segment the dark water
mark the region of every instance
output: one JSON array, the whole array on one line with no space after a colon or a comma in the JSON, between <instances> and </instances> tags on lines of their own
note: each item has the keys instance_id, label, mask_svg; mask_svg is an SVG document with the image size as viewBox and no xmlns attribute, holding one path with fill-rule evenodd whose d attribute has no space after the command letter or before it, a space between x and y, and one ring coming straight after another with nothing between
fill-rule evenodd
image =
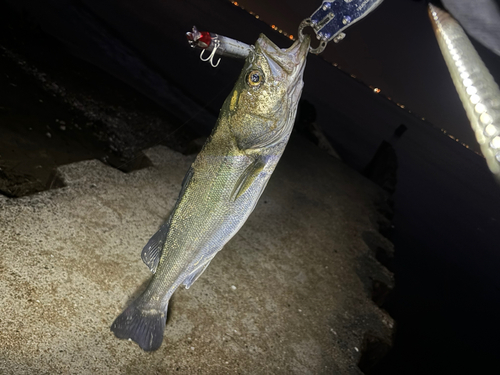
<instances>
[{"instance_id":1,"label":"dark water","mask_svg":"<svg viewBox=\"0 0 500 375\"><path fill-rule=\"evenodd\" d=\"M402 123L409 129L399 141L392 141L398 158L398 184L394 196L395 208L393 240L396 247L395 269L397 286L393 299L386 305L399 324L394 350L375 372L381 374L479 373L500 373L500 368L495 360L499 349L500 283L500 254L499 250L500 218L500 187L493 181L483 159L426 123L388 101L319 58L311 56L306 67L304 97L315 106L320 124L346 163L360 171L366 166L383 140L390 140L393 132ZM198 60L198 53L187 47L184 34L194 23L200 30L213 30L251 44L263 31L280 45L287 46L291 43L245 12L224 1L140 2L111 0L106 2L83 0L78 2L24 2L27 14L47 32L59 39L70 51L122 80L159 103L180 118L208 131L215 121L217 112L239 73L243 62L224 59L217 70Z\"/></svg>"},{"instance_id":2,"label":"dark water","mask_svg":"<svg viewBox=\"0 0 500 375\"><path fill-rule=\"evenodd\" d=\"M497 362L500 306L500 291L498 237L500 226L500 189L490 176L483 160L449 139L432 134L432 129L416 128L395 145L399 164L397 189L394 197L395 209L393 241L396 247L395 269L397 286L390 310L400 326L394 351L380 369L380 374L464 373L496 374L500 369Z\"/></svg>"}]
</instances>

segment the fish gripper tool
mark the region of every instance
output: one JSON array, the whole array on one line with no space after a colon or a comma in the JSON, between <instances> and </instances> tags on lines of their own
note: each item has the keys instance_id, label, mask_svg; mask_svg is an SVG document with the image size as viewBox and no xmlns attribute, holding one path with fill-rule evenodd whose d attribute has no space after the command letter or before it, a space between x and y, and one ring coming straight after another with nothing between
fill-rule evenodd
<instances>
[{"instance_id":1,"label":"fish gripper tool","mask_svg":"<svg viewBox=\"0 0 500 375\"><path fill-rule=\"evenodd\" d=\"M311 26L315 33L317 38L320 42L319 46L315 48L310 47L309 53L320 54L325 48L328 42L332 40L336 43L344 39L345 35L344 30L367 15L374 10L377 6L381 4L383 0L324 0L320 7L308 18L302 21L299 27L299 37L303 37L303 29Z\"/></svg>"}]
</instances>

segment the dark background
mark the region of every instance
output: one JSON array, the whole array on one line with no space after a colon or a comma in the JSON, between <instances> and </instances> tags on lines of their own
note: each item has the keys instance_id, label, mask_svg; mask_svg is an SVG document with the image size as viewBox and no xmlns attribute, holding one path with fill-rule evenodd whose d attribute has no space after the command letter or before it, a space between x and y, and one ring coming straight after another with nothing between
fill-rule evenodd
<instances>
[{"instance_id":1,"label":"dark background","mask_svg":"<svg viewBox=\"0 0 500 375\"><path fill-rule=\"evenodd\" d=\"M397 247L393 267L397 286L392 298L385 306L398 323L394 349L373 373L386 374L500 373L497 361L500 307L500 289L498 239L500 231L500 191L481 157L450 137L450 133L472 147L477 147L434 37L424 2L387 0L374 13L347 31L348 37L338 45L329 45L323 57L309 56L303 98L313 104L320 125L344 161L362 173L384 140L392 146L397 160L397 185L392 197L394 203L393 230L387 234ZM316 9L320 3L267 1L264 9L259 2L244 2L245 10L226 1L125 1L121 0L41 1L8 1L26 31L46 35L63 50L112 75L159 105L171 115L174 123L202 135L208 133L215 122L219 108L231 89L243 62L224 58L216 70L198 59L199 52L188 47L184 35L193 25L252 44L262 32L281 46L288 47L291 41L268 25L274 24L293 35L300 21ZM498 76L498 57L479 44L475 44L493 74ZM168 143L169 131L164 134L151 132L150 142L141 145ZM22 48L28 53L39 48L36 43L19 45L11 39L9 49ZM53 50L47 49L42 61L56 68L59 59L50 60ZM393 137L394 131L403 123L408 131L399 139ZM381 88L381 94L375 94L370 86ZM137 133L150 131L147 123ZM260 14L258 20L248 10Z\"/></svg>"}]
</instances>

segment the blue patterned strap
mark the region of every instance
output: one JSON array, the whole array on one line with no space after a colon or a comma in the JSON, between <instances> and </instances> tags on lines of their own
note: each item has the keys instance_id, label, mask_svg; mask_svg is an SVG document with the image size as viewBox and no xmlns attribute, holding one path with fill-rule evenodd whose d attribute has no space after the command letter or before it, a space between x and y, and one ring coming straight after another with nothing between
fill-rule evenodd
<instances>
[{"instance_id":1,"label":"blue patterned strap","mask_svg":"<svg viewBox=\"0 0 500 375\"><path fill-rule=\"evenodd\" d=\"M311 48L310 52L318 54L322 52L329 41L333 40L337 42L343 39L345 35L342 31L364 17L381 4L383 0L324 0L321 6L308 18L303 21L299 27L299 36L303 35L302 30L308 26L312 27L317 37L320 41L320 45L316 48Z\"/></svg>"}]
</instances>

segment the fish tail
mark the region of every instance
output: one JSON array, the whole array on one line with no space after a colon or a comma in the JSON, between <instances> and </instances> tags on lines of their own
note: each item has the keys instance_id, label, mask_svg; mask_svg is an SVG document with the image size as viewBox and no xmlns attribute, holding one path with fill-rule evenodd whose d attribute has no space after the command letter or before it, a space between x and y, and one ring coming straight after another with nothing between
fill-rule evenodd
<instances>
[{"instance_id":1,"label":"fish tail","mask_svg":"<svg viewBox=\"0 0 500 375\"><path fill-rule=\"evenodd\" d=\"M142 305L139 297L117 317L111 326L111 330L119 339L130 339L137 343L144 351L152 351L156 350L162 345L164 330L166 322L167 310L168 305L160 309L156 309Z\"/></svg>"}]
</instances>

